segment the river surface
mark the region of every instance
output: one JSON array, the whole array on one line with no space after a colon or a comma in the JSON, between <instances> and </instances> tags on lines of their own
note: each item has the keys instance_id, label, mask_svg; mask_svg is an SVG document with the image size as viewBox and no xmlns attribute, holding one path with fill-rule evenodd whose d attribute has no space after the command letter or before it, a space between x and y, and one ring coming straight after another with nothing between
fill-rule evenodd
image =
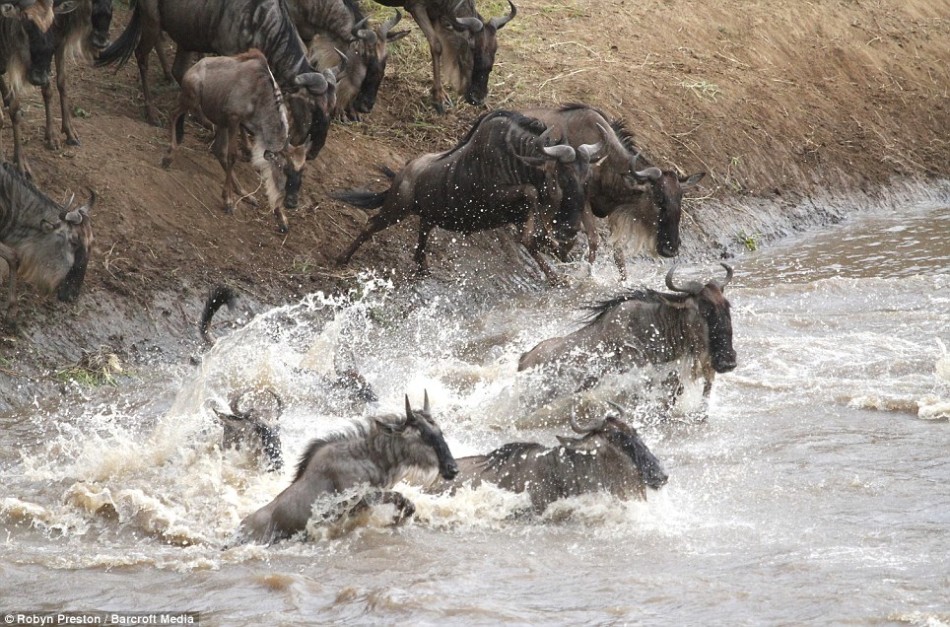
<instances>
[{"instance_id":1,"label":"river surface","mask_svg":"<svg viewBox=\"0 0 950 627\"><path fill-rule=\"evenodd\" d=\"M717 379L706 412L695 397L664 421L630 407L630 418L671 477L644 502L623 502L599 493L554 504L541 517L519 516L525 497L487 488L435 496L408 485L403 490L418 506L415 520L393 529L383 507L354 529L312 526L307 540L225 548L237 524L289 484L296 460L310 438L344 427L352 417L401 409L406 392L417 406L425 392L456 456L487 451L507 441L532 439L550 444L571 430L554 412L537 419L532 376L515 374L518 355L544 338L576 329L580 306L616 292L616 274L606 260L562 290L526 290L482 276L450 283L431 279L398 289L371 277L348 299L317 296L260 316L221 339L198 366L163 363L123 378L119 387L76 388L70 402L0 417L0 610L200 610L202 624L239 625L355 624L950 625L950 302L950 208L923 205L865 211L837 225L795 236L733 259L735 277L728 287L739 366ZM244 451L220 450L221 432L209 408L242 387L272 387L286 402L281 424L286 466L281 473L265 473ZM357 367L381 398L369 407L331 385L336 368ZM630 264L631 280L661 290L667 266L641 260ZM718 262L692 260L676 276L722 278Z\"/></svg>"}]
</instances>

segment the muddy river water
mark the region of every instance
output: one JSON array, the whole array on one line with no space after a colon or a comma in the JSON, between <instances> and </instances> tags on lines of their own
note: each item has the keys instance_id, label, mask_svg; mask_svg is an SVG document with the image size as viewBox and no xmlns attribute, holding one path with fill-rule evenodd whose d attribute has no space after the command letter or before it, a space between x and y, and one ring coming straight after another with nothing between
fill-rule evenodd
<instances>
[{"instance_id":1,"label":"muddy river water","mask_svg":"<svg viewBox=\"0 0 950 627\"><path fill-rule=\"evenodd\" d=\"M616 291L616 275L607 261L561 290L494 289L490 276L447 284L431 280L397 290L374 278L345 302L313 295L297 305L266 313L222 338L198 366L167 363L135 374L118 388L76 392L73 402L0 417L0 610L198 610L203 624L237 625L356 624L750 624L944 625L950 623L950 354L950 211L945 204L864 211L840 224L790 237L732 260L736 276L725 292L731 303L739 368L717 378L705 420L687 408L664 421L632 410L631 418L671 478L645 502L622 502L601 494L554 503L541 517L517 516L524 498L488 488L439 497L406 487L417 508L416 520L392 529L383 511L355 529L311 527L309 540L224 548L239 521L285 488L294 470L265 474L241 452L219 449L220 431L209 408L239 386L271 386L287 401L281 422L285 456L293 463L311 437L332 431L364 413L399 410L406 392L419 404L424 390L456 456L488 450L506 441L532 439L552 444L567 424L529 419L532 378L515 374L518 355L541 339L576 328L577 307ZM381 396L377 406L365 407L327 384L339 365L356 366ZM632 280L659 289L668 266L642 261L630 265ZM682 276L722 276L716 260L689 260Z\"/></svg>"}]
</instances>

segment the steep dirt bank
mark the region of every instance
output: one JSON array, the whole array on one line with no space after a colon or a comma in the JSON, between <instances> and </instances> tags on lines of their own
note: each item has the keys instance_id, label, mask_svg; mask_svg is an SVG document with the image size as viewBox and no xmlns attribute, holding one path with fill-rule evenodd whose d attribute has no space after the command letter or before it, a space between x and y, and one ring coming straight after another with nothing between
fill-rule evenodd
<instances>
[{"instance_id":1,"label":"steep dirt bank","mask_svg":"<svg viewBox=\"0 0 950 627\"><path fill-rule=\"evenodd\" d=\"M518 17L502 31L490 103L505 108L583 101L624 119L656 162L690 172L705 169L709 174L687 207L688 255L738 246L757 228L768 234L768 224L743 214L743 225L730 229L729 206L769 205L768 219L787 214L790 221L822 219L802 207L801 199L831 192L874 194L895 181L936 181L950 174L950 3L944 0L836 1L818 3L658 0L571 0L557 3L521 0ZM270 214L243 206L233 217L220 212L221 171L206 149L211 134L189 125L187 142L170 171L159 167L168 132L144 124L135 64L114 73L72 65L70 79L83 146L50 151L43 146L42 103L38 93L26 93L26 147L38 184L56 198L91 186L101 194L95 213L96 244L84 294L75 306L48 303L24 289L19 324L0 337L0 408L55 390L58 379L47 374L104 345L128 362L155 353L163 360L178 360L194 349L194 321L208 285L230 281L255 305L283 303L309 291L347 288L359 270L372 268L400 279L409 272L412 228L392 228L362 250L349 268L335 268L331 262L364 223L365 214L327 199L327 191L373 182L372 163L399 165L416 154L450 147L480 111L464 105L440 117L425 103L430 70L425 44L417 28L407 20L414 33L395 46L377 109L362 124L334 124L327 147L307 173L302 209L290 214L291 234L277 235ZM438 277L451 277L455 267L478 263L501 276L515 266L513 281L528 288L545 289L524 266L504 231L471 237L463 246L444 234L434 234L432 263ZM153 70L160 110L171 111L178 93ZM485 15L500 15L506 5L496 0L478 3ZM250 190L257 182L246 164L239 175ZM128 12L118 8L113 36L123 28Z\"/></svg>"}]
</instances>

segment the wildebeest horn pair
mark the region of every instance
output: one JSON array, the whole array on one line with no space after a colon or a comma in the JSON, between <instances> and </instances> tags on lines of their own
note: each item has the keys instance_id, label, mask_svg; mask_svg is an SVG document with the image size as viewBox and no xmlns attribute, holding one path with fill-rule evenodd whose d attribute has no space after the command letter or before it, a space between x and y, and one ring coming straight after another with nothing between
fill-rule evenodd
<instances>
[{"instance_id":1,"label":"wildebeest horn pair","mask_svg":"<svg viewBox=\"0 0 950 627\"><path fill-rule=\"evenodd\" d=\"M702 291L703 287L701 283L693 281L688 283L684 286L676 286L673 282L673 275L677 266L674 264L667 273L665 280L666 285L671 291L696 295ZM724 267L726 271L726 277L722 282L714 281L714 283L720 290L724 290L733 277L733 268L729 265L725 263L719 264Z\"/></svg>"},{"instance_id":2,"label":"wildebeest horn pair","mask_svg":"<svg viewBox=\"0 0 950 627\"><path fill-rule=\"evenodd\" d=\"M373 30L364 28L368 21L369 17L365 17L355 24L351 30L351 35L356 39L363 40L371 45L375 44L377 39L376 34Z\"/></svg>"},{"instance_id":3,"label":"wildebeest horn pair","mask_svg":"<svg viewBox=\"0 0 950 627\"><path fill-rule=\"evenodd\" d=\"M88 202L84 205L75 209L71 209L75 196L73 195L64 207L60 215L60 219L74 225L81 224L85 218L88 218L89 212L96 202L97 196L95 192L89 189L90 196Z\"/></svg>"},{"instance_id":4,"label":"wildebeest horn pair","mask_svg":"<svg viewBox=\"0 0 950 627\"><path fill-rule=\"evenodd\" d=\"M413 409L412 409L408 394L405 394L405 404L406 416L404 420L394 425L394 424L380 421L380 423L383 427L397 431L402 431L413 418ZM424 392L424 403L422 413L427 416L431 415L430 403L427 391L426 389Z\"/></svg>"}]
</instances>

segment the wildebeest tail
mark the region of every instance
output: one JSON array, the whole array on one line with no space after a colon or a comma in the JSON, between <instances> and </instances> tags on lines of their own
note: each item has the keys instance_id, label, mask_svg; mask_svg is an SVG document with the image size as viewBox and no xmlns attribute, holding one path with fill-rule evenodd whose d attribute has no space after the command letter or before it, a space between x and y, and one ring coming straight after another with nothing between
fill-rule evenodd
<instances>
[{"instance_id":1,"label":"wildebeest tail","mask_svg":"<svg viewBox=\"0 0 950 627\"><path fill-rule=\"evenodd\" d=\"M387 166L382 164L378 164L377 167L378 171L385 175L385 176L391 180L395 179L396 173L392 169Z\"/></svg>"},{"instance_id":2,"label":"wildebeest tail","mask_svg":"<svg viewBox=\"0 0 950 627\"><path fill-rule=\"evenodd\" d=\"M209 335L209 330L212 319L215 314L223 305L227 305L231 309L233 308L237 298L237 294L229 287L220 285L213 288L210 292L206 301L199 323L199 332L202 339L209 345L214 343L214 339Z\"/></svg>"},{"instance_id":3,"label":"wildebeest tail","mask_svg":"<svg viewBox=\"0 0 950 627\"><path fill-rule=\"evenodd\" d=\"M334 198L363 209L379 209L384 203L389 190L378 192L372 192L364 190L345 190L330 195Z\"/></svg>"},{"instance_id":4,"label":"wildebeest tail","mask_svg":"<svg viewBox=\"0 0 950 627\"><path fill-rule=\"evenodd\" d=\"M118 69L125 65L131 57L140 41L142 33L141 2L133 2L133 10L131 18L124 31L105 50L101 51L95 62L96 67L110 66L115 65Z\"/></svg>"}]
</instances>

